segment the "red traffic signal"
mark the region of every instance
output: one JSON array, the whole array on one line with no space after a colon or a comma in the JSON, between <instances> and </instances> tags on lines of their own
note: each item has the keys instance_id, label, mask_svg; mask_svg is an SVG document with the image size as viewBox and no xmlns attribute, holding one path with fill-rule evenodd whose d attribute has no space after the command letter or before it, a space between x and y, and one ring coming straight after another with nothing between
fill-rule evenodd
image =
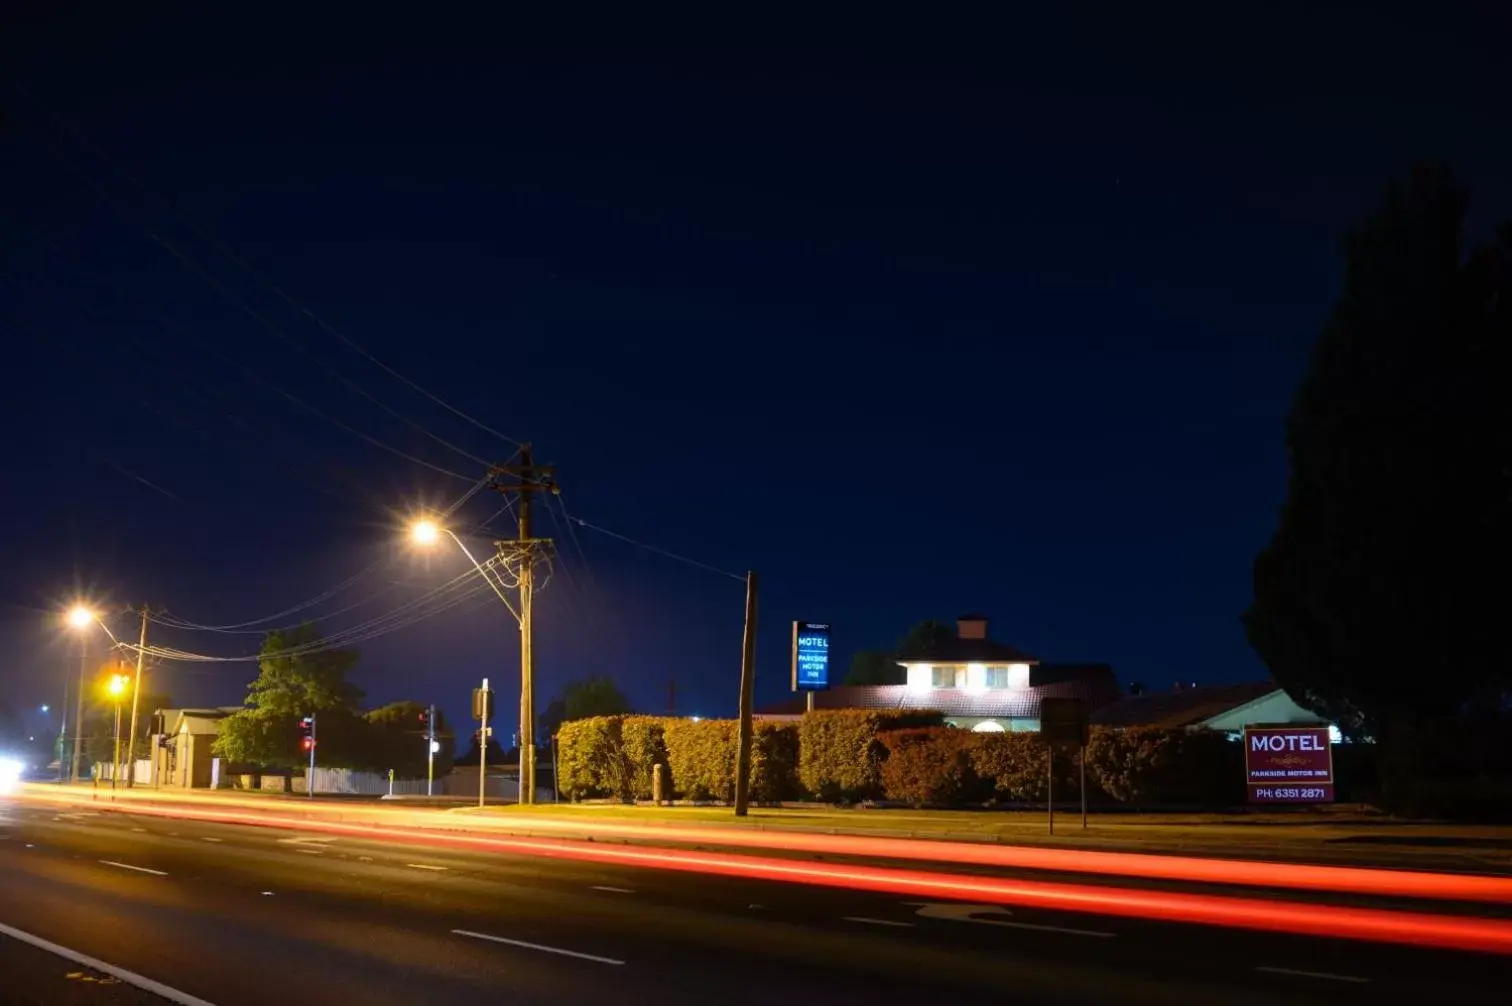
<instances>
[{"instance_id":1,"label":"red traffic signal","mask_svg":"<svg viewBox=\"0 0 1512 1006\"><path fill-rule=\"evenodd\" d=\"M301 750L307 752L311 751L315 746L316 742L314 738L307 736L302 739L301 746Z\"/></svg>"}]
</instances>

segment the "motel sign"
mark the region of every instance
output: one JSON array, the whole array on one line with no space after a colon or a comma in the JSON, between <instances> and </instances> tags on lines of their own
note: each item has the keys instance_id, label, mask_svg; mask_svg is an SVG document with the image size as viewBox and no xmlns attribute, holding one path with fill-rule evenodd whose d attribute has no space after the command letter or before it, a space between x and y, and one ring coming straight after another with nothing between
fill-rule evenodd
<instances>
[{"instance_id":1,"label":"motel sign","mask_svg":"<svg viewBox=\"0 0 1512 1006\"><path fill-rule=\"evenodd\" d=\"M1334 801L1334 781L1330 732L1327 726L1308 727L1286 726L1246 726L1243 735L1246 779L1249 801L1253 803L1325 803Z\"/></svg>"}]
</instances>

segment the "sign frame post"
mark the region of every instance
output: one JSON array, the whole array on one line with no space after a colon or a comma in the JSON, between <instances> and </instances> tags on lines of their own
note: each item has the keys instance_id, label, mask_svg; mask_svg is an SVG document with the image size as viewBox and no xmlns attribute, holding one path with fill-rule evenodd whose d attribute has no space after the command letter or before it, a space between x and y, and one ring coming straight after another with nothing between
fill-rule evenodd
<instances>
[{"instance_id":1,"label":"sign frame post","mask_svg":"<svg viewBox=\"0 0 1512 1006\"><path fill-rule=\"evenodd\" d=\"M1054 834L1053 777L1054 751L1058 747L1079 752L1082 764L1081 791L1083 828L1086 825L1085 752L1090 733L1089 713L1085 701L1079 697L1047 697L1040 701L1040 731L1047 744L1047 784L1049 833Z\"/></svg>"}]
</instances>

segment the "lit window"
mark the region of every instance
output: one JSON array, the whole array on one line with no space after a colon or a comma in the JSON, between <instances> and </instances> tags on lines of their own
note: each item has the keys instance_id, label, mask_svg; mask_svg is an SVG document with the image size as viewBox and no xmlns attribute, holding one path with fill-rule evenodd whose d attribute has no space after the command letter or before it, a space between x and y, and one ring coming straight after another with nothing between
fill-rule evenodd
<instances>
[{"instance_id":1,"label":"lit window","mask_svg":"<svg viewBox=\"0 0 1512 1006\"><path fill-rule=\"evenodd\" d=\"M985 733L1001 733L1005 732L1004 727L996 721L992 720L986 720L977 724L972 728L972 732Z\"/></svg>"},{"instance_id":2,"label":"lit window","mask_svg":"<svg viewBox=\"0 0 1512 1006\"><path fill-rule=\"evenodd\" d=\"M931 683L934 688L965 688L966 669L962 667L944 666L936 666L932 668Z\"/></svg>"},{"instance_id":3,"label":"lit window","mask_svg":"<svg viewBox=\"0 0 1512 1006\"><path fill-rule=\"evenodd\" d=\"M985 686L990 689L1000 689L1009 687L1009 666L988 666L985 670Z\"/></svg>"}]
</instances>

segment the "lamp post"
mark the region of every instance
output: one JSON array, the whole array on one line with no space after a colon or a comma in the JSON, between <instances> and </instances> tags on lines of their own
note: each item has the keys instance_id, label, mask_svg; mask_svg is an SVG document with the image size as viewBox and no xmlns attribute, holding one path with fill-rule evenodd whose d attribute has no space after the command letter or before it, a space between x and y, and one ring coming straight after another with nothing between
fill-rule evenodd
<instances>
[{"instance_id":1,"label":"lamp post","mask_svg":"<svg viewBox=\"0 0 1512 1006\"><path fill-rule=\"evenodd\" d=\"M79 635L79 671L74 720L75 733L71 759L70 781L76 784L79 780L79 769L81 757L83 700L86 676L88 645L87 629L98 622L94 611L83 605L76 605L66 614L66 624ZM66 746L67 719L66 713L66 684L62 732ZM60 779L62 774L63 752L60 748Z\"/></svg>"},{"instance_id":2,"label":"lamp post","mask_svg":"<svg viewBox=\"0 0 1512 1006\"><path fill-rule=\"evenodd\" d=\"M116 789L117 780L121 764L120 736L121 724L122 700L131 681L126 675L116 674L111 677L107 686L107 691L115 701L114 734L114 759L112 771L111 786L112 790Z\"/></svg>"},{"instance_id":3,"label":"lamp post","mask_svg":"<svg viewBox=\"0 0 1512 1006\"><path fill-rule=\"evenodd\" d=\"M484 566L480 564L460 538L448 528L430 519L418 519L410 525L410 539L421 548L430 548L438 542L443 534L450 537L464 555L472 564L478 575L484 579L510 612L523 632L526 623L499 584L488 573ZM487 731L480 733L480 806L483 775L482 765L486 759ZM526 755L522 748L521 755L521 798L527 791L524 775L526 771ZM430 739L432 750L436 747L433 728ZM522 693L525 693L526 683L522 677Z\"/></svg>"}]
</instances>

